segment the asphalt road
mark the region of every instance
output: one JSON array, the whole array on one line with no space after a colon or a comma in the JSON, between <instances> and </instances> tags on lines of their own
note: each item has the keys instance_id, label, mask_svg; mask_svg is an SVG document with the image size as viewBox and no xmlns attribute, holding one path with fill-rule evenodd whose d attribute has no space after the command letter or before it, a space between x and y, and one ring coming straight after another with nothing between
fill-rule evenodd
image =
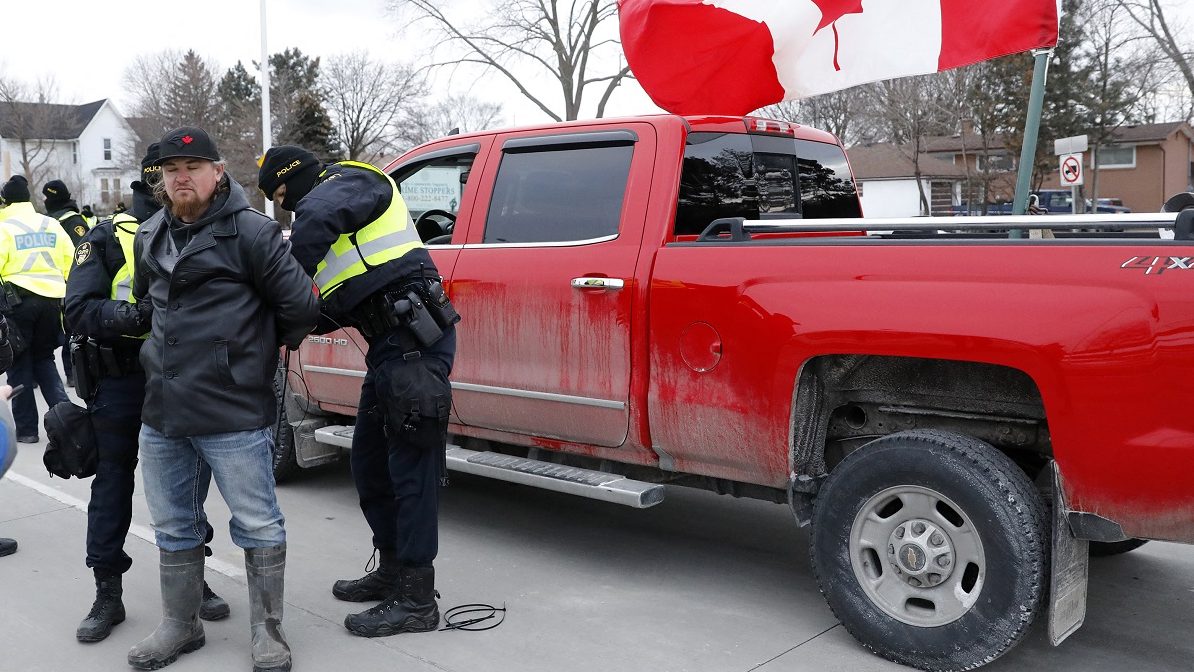
<instances>
[{"instance_id":1,"label":"asphalt road","mask_svg":"<svg viewBox=\"0 0 1194 672\"><path fill-rule=\"evenodd\" d=\"M371 551L368 530L359 512L346 463L308 471L278 489L289 537L285 625L298 671L380 670L477 672L510 671L876 672L907 669L869 655L838 625L821 598L808 563L807 532L797 529L784 506L673 488L662 505L640 510L461 475L443 493L437 582L443 608L473 601L507 606L509 615L501 626L485 633L439 632L367 640L350 635L340 624L352 605L336 601L329 592L333 579L360 575ZM125 578L126 621L104 642L85 646L74 641L74 631L93 599L92 578L83 561L89 481L50 479L40 463L41 446L24 446L9 477L0 482L0 535L19 539L20 551L0 560L0 671L124 671L126 650L153 630L160 616L155 550L139 482L133 531L126 546L135 563ZM1041 623L1017 649L985 669L995 671L1189 671L1194 659L1194 548L1155 542L1125 556L1093 561L1087 625L1059 648L1050 648ZM231 619L206 625L207 646L172 665L169 670L249 670L247 612L242 553L228 540L226 507L214 487L207 508L217 534L207 579L232 606Z\"/></svg>"}]
</instances>

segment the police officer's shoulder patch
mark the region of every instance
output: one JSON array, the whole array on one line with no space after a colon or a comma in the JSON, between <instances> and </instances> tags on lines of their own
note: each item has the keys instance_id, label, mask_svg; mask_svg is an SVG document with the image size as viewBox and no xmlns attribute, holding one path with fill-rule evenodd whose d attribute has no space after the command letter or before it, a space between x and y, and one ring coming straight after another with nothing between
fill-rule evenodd
<instances>
[{"instance_id":1,"label":"police officer's shoulder patch","mask_svg":"<svg viewBox=\"0 0 1194 672\"><path fill-rule=\"evenodd\" d=\"M81 225L77 225L74 230L77 235L82 236L86 234L87 230L85 226Z\"/></svg>"},{"instance_id":2,"label":"police officer's shoulder patch","mask_svg":"<svg viewBox=\"0 0 1194 672\"><path fill-rule=\"evenodd\" d=\"M76 266L82 265L91 258L92 246L90 242L83 242L75 251L74 258Z\"/></svg>"}]
</instances>

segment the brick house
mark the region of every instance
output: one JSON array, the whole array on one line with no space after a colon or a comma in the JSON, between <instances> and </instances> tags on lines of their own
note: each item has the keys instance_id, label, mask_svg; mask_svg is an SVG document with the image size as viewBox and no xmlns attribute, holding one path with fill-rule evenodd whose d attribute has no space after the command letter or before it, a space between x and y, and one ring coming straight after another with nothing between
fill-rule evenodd
<instances>
[{"instance_id":1,"label":"brick house","mask_svg":"<svg viewBox=\"0 0 1194 672\"><path fill-rule=\"evenodd\" d=\"M1167 122L1151 124L1125 125L1115 130L1112 141L1100 148L1097 195L1101 198L1118 198L1135 212L1155 212L1166 198L1181 191L1194 191L1194 129L1187 122ZM962 190L976 194L974 202L981 202L981 189L974 188L976 183L987 182L987 202L1005 202L1013 199L1018 158L1009 152L1001 134L990 138L985 149L980 136L967 129L963 134L927 138L925 151L932 156L970 168ZM1093 187L1094 173L1091 152L1085 154L1085 190L1088 195ZM1041 176L1040 188L1060 188L1058 171L1054 169ZM1052 139L1042 139L1043 146L1052 149Z\"/></svg>"}]
</instances>

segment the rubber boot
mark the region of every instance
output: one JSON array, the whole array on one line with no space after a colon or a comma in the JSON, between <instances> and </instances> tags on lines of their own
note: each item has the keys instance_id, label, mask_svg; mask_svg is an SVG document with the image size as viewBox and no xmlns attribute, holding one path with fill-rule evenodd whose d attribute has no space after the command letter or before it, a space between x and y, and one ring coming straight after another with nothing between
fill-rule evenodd
<instances>
[{"instance_id":1,"label":"rubber boot","mask_svg":"<svg viewBox=\"0 0 1194 672\"><path fill-rule=\"evenodd\" d=\"M249 595L253 672L270 672L289 671L291 667L291 652L282 629L284 590L284 577L286 558L286 544L278 546L245 550L245 560Z\"/></svg>"},{"instance_id":2,"label":"rubber boot","mask_svg":"<svg viewBox=\"0 0 1194 672\"><path fill-rule=\"evenodd\" d=\"M200 608L199 615L200 619L208 621L215 621L227 618L230 614L230 608L226 601L215 593L210 587L206 581L203 582L203 596Z\"/></svg>"},{"instance_id":3,"label":"rubber boot","mask_svg":"<svg viewBox=\"0 0 1194 672\"><path fill-rule=\"evenodd\" d=\"M348 615L345 620L345 627L354 634L367 637L387 636L409 632L423 632L436 630L439 623L439 613L434 586L434 569L430 567L411 568L405 567L399 569L399 589L395 594L379 604L361 613Z\"/></svg>"},{"instance_id":4,"label":"rubber boot","mask_svg":"<svg viewBox=\"0 0 1194 672\"><path fill-rule=\"evenodd\" d=\"M122 598L122 578L120 574L107 574L95 572L96 596L90 611L77 628L76 637L79 642L87 643L98 642L108 637L113 627L124 621L126 616Z\"/></svg>"},{"instance_id":5,"label":"rubber boot","mask_svg":"<svg viewBox=\"0 0 1194 672\"><path fill-rule=\"evenodd\" d=\"M353 602L380 601L387 599L398 589L399 579L399 564L396 552L392 550L380 549L380 562L376 570L369 572L361 578L350 580L338 580L333 584L332 592L335 597L341 600Z\"/></svg>"},{"instance_id":6,"label":"rubber boot","mask_svg":"<svg viewBox=\"0 0 1194 672\"><path fill-rule=\"evenodd\" d=\"M163 619L153 634L130 649L128 656L128 664L136 669L151 670L159 669L173 663L179 655L197 650L205 644L204 630L198 616L202 595L204 559L203 548L199 546L193 549L175 552L160 551L160 577L163 611Z\"/></svg>"}]
</instances>

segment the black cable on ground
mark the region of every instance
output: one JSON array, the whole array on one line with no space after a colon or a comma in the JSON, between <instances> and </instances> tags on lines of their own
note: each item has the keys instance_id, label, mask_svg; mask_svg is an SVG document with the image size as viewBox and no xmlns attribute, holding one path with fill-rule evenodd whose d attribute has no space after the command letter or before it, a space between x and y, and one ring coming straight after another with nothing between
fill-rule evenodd
<instances>
[{"instance_id":1,"label":"black cable on ground","mask_svg":"<svg viewBox=\"0 0 1194 672\"><path fill-rule=\"evenodd\" d=\"M439 630L482 631L489 630L497 627L503 623L507 612L505 604L501 607L478 603L458 605L447 610L442 615L443 625ZM498 619L491 623L484 623L493 619Z\"/></svg>"}]
</instances>

